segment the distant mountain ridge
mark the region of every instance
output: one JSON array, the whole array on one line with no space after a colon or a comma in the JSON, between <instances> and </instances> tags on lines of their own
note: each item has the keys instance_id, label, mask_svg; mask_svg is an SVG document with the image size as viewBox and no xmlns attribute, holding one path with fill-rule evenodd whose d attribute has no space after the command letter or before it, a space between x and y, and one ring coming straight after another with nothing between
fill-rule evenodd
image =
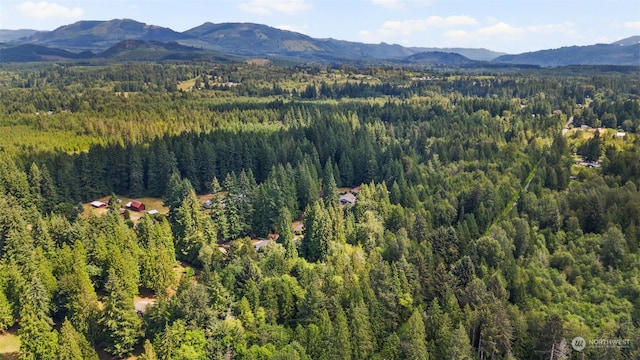
<instances>
[{"instance_id":1,"label":"distant mountain ridge","mask_svg":"<svg viewBox=\"0 0 640 360\"><path fill-rule=\"evenodd\" d=\"M84 52L82 53L74 53L61 49L45 47L44 46L29 44L20 45L9 47L0 47L0 62L29 62L52 61L71 60L94 56L93 54Z\"/></svg>"},{"instance_id":2,"label":"distant mountain ridge","mask_svg":"<svg viewBox=\"0 0 640 360\"><path fill-rule=\"evenodd\" d=\"M558 49L544 50L524 53L516 55L504 55L497 58L493 61L498 63L519 64L524 64L544 66L591 65L623 65L640 66L640 36L634 36L609 44L598 44L586 46L579 46L563 47Z\"/></svg>"},{"instance_id":3,"label":"distant mountain ridge","mask_svg":"<svg viewBox=\"0 0 640 360\"><path fill-rule=\"evenodd\" d=\"M177 60L197 60L201 61L212 60L219 60L226 61L234 59L232 56L210 50L205 50L189 46L181 45L175 42L146 41L140 40L125 40L94 56L94 58L98 58L109 59L119 61L154 61Z\"/></svg>"},{"instance_id":4,"label":"distant mountain ridge","mask_svg":"<svg viewBox=\"0 0 640 360\"><path fill-rule=\"evenodd\" d=\"M81 21L60 27L52 31L38 32L19 42L63 49L70 51L103 51L123 40L149 40L167 42L182 40L190 37L183 34L164 27L149 25L129 19L118 19L109 21Z\"/></svg>"},{"instance_id":5,"label":"distant mountain ridge","mask_svg":"<svg viewBox=\"0 0 640 360\"><path fill-rule=\"evenodd\" d=\"M5 62L10 58L53 59L57 57L43 54L54 51L33 47L18 47L22 45L35 45L69 52L68 56L89 51L96 57L100 56L117 59L170 59L174 58L200 60L209 56L224 58L228 56L255 57L303 61L385 63L466 66L474 66L488 62L497 66L501 64L511 65L558 66L578 64L601 65L627 65L640 66L640 36L634 36L609 44L601 44L586 46L576 46L511 55L485 49L406 47L395 44L370 44L332 39L317 39L304 34L253 23L226 23L216 24L208 22L183 32L178 32L165 27L150 25L129 19L115 19L107 21L81 21L60 27L52 31L18 30L0 30L0 41L5 43L0 49L0 60ZM142 41L123 46L122 41ZM136 52L126 56L125 52ZM80 57L87 58L86 52ZM109 52L114 46L119 48ZM154 55L150 52L161 51Z\"/></svg>"},{"instance_id":6,"label":"distant mountain ridge","mask_svg":"<svg viewBox=\"0 0 640 360\"><path fill-rule=\"evenodd\" d=\"M239 60L239 57L211 50L186 46L173 42L146 41L140 40L124 40L104 51L97 53L86 51L79 53L70 52L65 50L30 44L4 47L0 46L0 62L39 62L50 61L83 60L135 61L160 61L175 60L198 61L222 61Z\"/></svg>"},{"instance_id":7,"label":"distant mountain ridge","mask_svg":"<svg viewBox=\"0 0 640 360\"><path fill-rule=\"evenodd\" d=\"M401 61L402 63L415 64L422 64L424 63L436 65L455 65L459 66L470 65L476 62L466 57L456 53L449 53L437 51L432 51L428 52L423 52L411 55L405 58Z\"/></svg>"},{"instance_id":8,"label":"distant mountain ridge","mask_svg":"<svg viewBox=\"0 0 640 360\"><path fill-rule=\"evenodd\" d=\"M319 39L295 32L252 23L228 23L214 24L209 22L180 33L165 27L149 25L129 19L115 19L107 21L81 21L60 27L52 31L41 31L32 33L25 38L19 38L15 36L6 37L4 41L11 45L32 44L78 52L84 51L101 52L125 40L135 40L173 42L198 48L209 49L244 56L276 56L323 60L341 60L400 59L410 55L426 51L463 52L465 56L475 60L490 60L504 54L484 49L445 49L410 47L393 44L369 44L331 39Z\"/></svg>"},{"instance_id":9,"label":"distant mountain ridge","mask_svg":"<svg viewBox=\"0 0 640 360\"><path fill-rule=\"evenodd\" d=\"M24 29L16 30L12 30L0 29L0 43L4 43L14 41L21 38L25 38L35 34L38 30Z\"/></svg>"},{"instance_id":10,"label":"distant mountain ridge","mask_svg":"<svg viewBox=\"0 0 640 360\"><path fill-rule=\"evenodd\" d=\"M616 45L628 46L631 45L640 44L640 35L636 36L633 36L617 41L611 44Z\"/></svg>"}]
</instances>

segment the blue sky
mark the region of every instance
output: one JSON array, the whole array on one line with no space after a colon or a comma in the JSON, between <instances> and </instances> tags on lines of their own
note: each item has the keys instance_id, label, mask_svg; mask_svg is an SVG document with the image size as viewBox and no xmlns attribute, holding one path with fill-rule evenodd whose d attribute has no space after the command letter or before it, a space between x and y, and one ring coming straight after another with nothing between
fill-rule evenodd
<instances>
[{"instance_id":1,"label":"blue sky","mask_svg":"<svg viewBox=\"0 0 640 360\"><path fill-rule=\"evenodd\" d=\"M40 1L0 0L0 28L50 30L80 20L108 20L118 18L129 18L150 24L168 27L180 32L207 22L254 22L300 32L319 38L331 38L372 43L386 42L410 46L433 47L463 47L484 48L511 53L516 53L574 45L588 45L596 43L608 43L640 33L640 0L475 0L208 0L110 0L60 0Z\"/></svg>"}]
</instances>

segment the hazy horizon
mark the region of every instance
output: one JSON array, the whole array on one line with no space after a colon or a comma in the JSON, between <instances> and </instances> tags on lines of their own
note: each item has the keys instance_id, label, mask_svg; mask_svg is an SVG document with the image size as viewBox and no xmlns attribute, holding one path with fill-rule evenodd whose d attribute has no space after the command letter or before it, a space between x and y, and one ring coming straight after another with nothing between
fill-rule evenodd
<instances>
[{"instance_id":1,"label":"hazy horizon","mask_svg":"<svg viewBox=\"0 0 640 360\"><path fill-rule=\"evenodd\" d=\"M509 2L505 0L474 2L466 0L443 1L437 0L363 0L344 3L332 0L250 0L240 1L220 0L207 2L195 0L182 1L178 4L171 1L119 1L104 3L84 1L29 2L6 0L0 6L0 29L28 29L47 31L82 20L107 20L127 18L148 24L166 27L181 32L205 23L250 22L298 32L317 38L330 38L368 43L386 43L412 47L439 47L484 48L494 51L509 53L518 53L576 45L589 45L597 43L611 43L640 33L640 2L626 0L608 1L606 7L602 1L527 1Z\"/></svg>"}]
</instances>

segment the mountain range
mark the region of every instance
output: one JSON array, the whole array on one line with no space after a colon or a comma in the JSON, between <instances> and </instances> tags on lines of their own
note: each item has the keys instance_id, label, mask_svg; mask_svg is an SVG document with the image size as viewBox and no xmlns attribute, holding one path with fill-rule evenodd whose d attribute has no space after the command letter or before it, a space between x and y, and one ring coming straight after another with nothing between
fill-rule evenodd
<instances>
[{"instance_id":1,"label":"mountain range","mask_svg":"<svg viewBox=\"0 0 640 360\"><path fill-rule=\"evenodd\" d=\"M230 23L214 24L208 22L183 32L177 32L169 28L146 24L128 19L116 19L108 21L81 21L60 27L52 31L18 30L0 30L0 62L31 61L57 61L65 59L85 59L96 58L129 61L187 60L265 58L300 61L417 64L451 66L478 66L483 63L555 66L587 64L592 65L625 65L640 66L640 36L635 36L609 44L599 44L588 46L576 46L511 55L484 49L407 47L394 44L369 44L332 39L317 39L304 34L253 23Z\"/></svg>"}]
</instances>

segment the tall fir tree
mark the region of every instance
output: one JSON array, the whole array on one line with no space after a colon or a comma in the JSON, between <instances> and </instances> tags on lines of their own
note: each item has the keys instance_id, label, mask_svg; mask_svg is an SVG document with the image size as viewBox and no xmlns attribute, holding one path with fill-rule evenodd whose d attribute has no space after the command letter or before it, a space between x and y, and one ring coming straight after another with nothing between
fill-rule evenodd
<instances>
[{"instance_id":1,"label":"tall fir tree","mask_svg":"<svg viewBox=\"0 0 640 360\"><path fill-rule=\"evenodd\" d=\"M20 345L20 359L41 360L57 358L58 344L58 332L52 328L52 319L38 314L30 303L22 308L20 319L21 326L18 332L21 340Z\"/></svg>"},{"instance_id":2,"label":"tall fir tree","mask_svg":"<svg viewBox=\"0 0 640 360\"><path fill-rule=\"evenodd\" d=\"M211 198L210 215L213 221L215 226L218 230L218 240L225 241L230 240L229 224L224 207L220 200L221 200L221 195L222 189L217 178L215 176L212 181L210 186L213 193L213 197Z\"/></svg>"},{"instance_id":3,"label":"tall fir tree","mask_svg":"<svg viewBox=\"0 0 640 360\"><path fill-rule=\"evenodd\" d=\"M329 215L322 201L316 201L305 213L305 217L304 224L306 232L301 243L301 255L311 262L320 261L324 261L329 253L329 244L333 237L333 226Z\"/></svg>"},{"instance_id":4,"label":"tall fir tree","mask_svg":"<svg viewBox=\"0 0 640 360\"><path fill-rule=\"evenodd\" d=\"M406 359L425 360L429 360L429 354L427 348L424 323L419 310L415 309L411 316L403 326L399 330L398 334L401 341L401 350L402 358Z\"/></svg>"},{"instance_id":5,"label":"tall fir tree","mask_svg":"<svg viewBox=\"0 0 640 360\"><path fill-rule=\"evenodd\" d=\"M333 167L329 158L325 165L323 173L322 184L322 197L324 201L327 208L332 207L337 207L339 204L339 198L337 193L337 189L336 182L334 176Z\"/></svg>"},{"instance_id":6,"label":"tall fir tree","mask_svg":"<svg viewBox=\"0 0 640 360\"><path fill-rule=\"evenodd\" d=\"M128 146L129 155L128 162L129 163L128 170L128 192L131 197L138 197L142 196L145 192L145 175L142 157L138 148L134 146Z\"/></svg>"},{"instance_id":7,"label":"tall fir tree","mask_svg":"<svg viewBox=\"0 0 640 360\"><path fill-rule=\"evenodd\" d=\"M63 360L98 360L98 356L96 351L86 338L74 328L70 321L65 319L60 330L58 353L58 359Z\"/></svg>"},{"instance_id":8,"label":"tall fir tree","mask_svg":"<svg viewBox=\"0 0 640 360\"><path fill-rule=\"evenodd\" d=\"M117 357L125 357L131 354L138 340L140 329L140 321L134 309L133 302L133 295L128 292L126 286L118 277L114 271L110 271L108 277L105 287L108 293L104 306L104 310L99 323L102 329L104 335L106 346L106 350L111 354Z\"/></svg>"},{"instance_id":9,"label":"tall fir tree","mask_svg":"<svg viewBox=\"0 0 640 360\"><path fill-rule=\"evenodd\" d=\"M448 350L448 357L452 360L473 360L472 349L467 331L463 324L459 323L457 328L454 331L450 343L450 347Z\"/></svg>"},{"instance_id":10,"label":"tall fir tree","mask_svg":"<svg viewBox=\"0 0 640 360\"><path fill-rule=\"evenodd\" d=\"M341 306L339 305L334 322L332 338L333 340L330 346L335 349L335 354L343 360L352 360L351 348L352 344L351 334L346 315Z\"/></svg>"},{"instance_id":11,"label":"tall fir tree","mask_svg":"<svg viewBox=\"0 0 640 360\"><path fill-rule=\"evenodd\" d=\"M152 344L147 338L143 346L143 352L138 359L141 360L158 360L158 357Z\"/></svg>"},{"instance_id":12,"label":"tall fir tree","mask_svg":"<svg viewBox=\"0 0 640 360\"><path fill-rule=\"evenodd\" d=\"M288 209L285 207L281 207L279 211L278 218L277 230L279 235L278 242L284 247L285 251L285 256L290 259L295 258L298 256L296 245L295 245L293 236L292 227L291 216Z\"/></svg>"}]
</instances>

